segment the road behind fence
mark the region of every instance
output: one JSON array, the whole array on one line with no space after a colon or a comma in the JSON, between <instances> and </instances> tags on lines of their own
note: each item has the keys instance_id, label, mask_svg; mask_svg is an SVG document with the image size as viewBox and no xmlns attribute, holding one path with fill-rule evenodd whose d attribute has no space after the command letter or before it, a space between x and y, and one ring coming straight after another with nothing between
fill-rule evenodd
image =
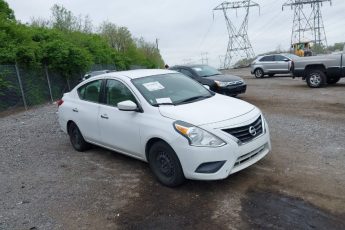
<instances>
[{"instance_id":1,"label":"road behind fence","mask_svg":"<svg viewBox=\"0 0 345 230\"><path fill-rule=\"evenodd\" d=\"M65 77L55 72L50 70L46 65L39 68L31 69L17 65L0 65L0 112L14 108L23 107L27 109L33 106L49 102L53 102L61 98L65 92L69 92L73 87L77 85L79 80L82 76L82 74ZM91 69L95 70L104 69L105 66L96 65ZM105 69L115 69L115 66L111 65L106 65Z\"/></svg>"}]
</instances>

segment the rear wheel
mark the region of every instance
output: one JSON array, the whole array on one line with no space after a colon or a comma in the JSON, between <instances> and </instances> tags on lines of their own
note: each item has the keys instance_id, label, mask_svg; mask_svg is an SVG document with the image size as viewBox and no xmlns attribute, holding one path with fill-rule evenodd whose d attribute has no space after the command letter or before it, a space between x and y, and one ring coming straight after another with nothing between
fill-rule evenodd
<instances>
[{"instance_id":1,"label":"rear wheel","mask_svg":"<svg viewBox=\"0 0 345 230\"><path fill-rule=\"evenodd\" d=\"M330 84L336 84L340 79L340 77L339 77L329 76L331 77L327 77L327 83Z\"/></svg>"},{"instance_id":2,"label":"rear wheel","mask_svg":"<svg viewBox=\"0 0 345 230\"><path fill-rule=\"evenodd\" d=\"M326 80L326 76L324 72L320 70L309 70L307 74L306 80L309 87L312 88L319 88L323 86L325 84Z\"/></svg>"},{"instance_id":3,"label":"rear wheel","mask_svg":"<svg viewBox=\"0 0 345 230\"><path fill-rule=\"evenodd\" d=\"M160 183L167 186L171 187L175 187L182 184L185 180L183 172L182 167L178 158L174 151L169 145L162 141L159 141L152 145L150 149L148 158L150 167L152 171Z\"/></svg>"},{"instance_id":4,"label":"rear wheel","mask_svg":"<svg viewBox=\"0 0 345 230\"><path fill-rule=\"evenodd\" d=\"M84 151L90 148L91 146L90 144L86 142L81 133L78 127L75 123L71 123L69 126L68 135L69 133L70 140L72 145L74 149L80 152Z\"/></svg>"},{"instance_id":5,"label":"rear wheel","mask_svg":"<svg viewBox=\"0 0 345 230\"><path fill-rule=\"evenodd\" d=\"M258 78L263 78L264 77L264 73L262 69L260 68L259 68L255 70L254 73L255 77Z\"/></svg>"}]
</instances>

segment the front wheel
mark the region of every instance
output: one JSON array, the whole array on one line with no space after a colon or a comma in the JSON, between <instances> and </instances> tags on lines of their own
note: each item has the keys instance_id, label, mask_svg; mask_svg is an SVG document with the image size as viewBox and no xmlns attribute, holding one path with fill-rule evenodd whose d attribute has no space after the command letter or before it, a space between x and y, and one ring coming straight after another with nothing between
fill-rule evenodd
<instances>
[{"instance_id":1,"label":"front wheel","mask_svg":"<svg viewBox=\"0 0 345 230\"><path fill-rule=\"evenodd\" d=\"M182 184L185 180L183 172L182 167L178 158L174 151L169 145L162 141L158 141L150 148L148 159L150 167L152 171L160 183L169 187L175 187Z\"/></svg>"},{"instance_id":2,"label":"front wheel","mask_svg":"<svg viewBox=\"0 0 345 230\"><path fill-rule=\"evenodd\" d=\"M262 69L259 68L255 70L254 73L255 77L258 78L263 78L264 77L264 73Z\"/></svg>"},{"instance_id":3,"label":"front wheel","mask_svg":"<svg viewBox=\"0 0 345 230\"><path fill-rule=\"evenodd\" d=\"M309 87L312 88L319 88L323 86L325 84L326 80L326 76L324 72L320 70L310 70L307 74L306 80Z\"/></svg>"},{"instance_id":4,"label":"front wheel","mask_svg":"<svg viewBox=\"0 0 345 230\"><path fill-rule=\"evenodd\" d=\"M327 84L336 84L340 79L340 77L329 76L331 77L327 77Z\"/></svg>"}]
</instances>

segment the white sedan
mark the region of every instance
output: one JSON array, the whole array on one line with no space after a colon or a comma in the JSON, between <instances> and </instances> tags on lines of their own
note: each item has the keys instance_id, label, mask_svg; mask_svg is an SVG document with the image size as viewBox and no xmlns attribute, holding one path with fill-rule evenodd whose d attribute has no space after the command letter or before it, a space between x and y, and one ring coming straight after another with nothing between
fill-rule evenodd
<instances>
[{"instance_id":1,"label":"white sedan","mask_svg":"<svg viewBox=\"0 0 345 230\"><path fill-rule=\"evenodd\" d=\"M263 115L258 108L246 102L233 98L213 93L195 81L174 71L164 70L136 70L132 71L108 73L91 78L79 84L70 92L65 94L59 102L59 122L63 131L68 133L73 147L78 151L85 151L93 144L148 162L153 173L162 184L169 186L176 186L182 184L185 179L210 180L223 179L255 163L265 156L271 149L269 130Z\"/></svg>"}]
</instances>

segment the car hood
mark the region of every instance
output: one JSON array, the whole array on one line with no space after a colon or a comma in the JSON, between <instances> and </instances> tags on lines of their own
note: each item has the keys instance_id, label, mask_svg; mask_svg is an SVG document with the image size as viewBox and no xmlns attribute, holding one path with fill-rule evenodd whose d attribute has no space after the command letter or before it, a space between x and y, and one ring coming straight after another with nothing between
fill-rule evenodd
<instances>
[{"instance_id":1,"label":"car hood","mask_svg":"<svg viewBox=\"0 0 345 230\"><path fill-rule=\"evenodd\" d=\"M227 82L243 80L242 78L234 75L222 74L220 75L216 75L208 77L205 77L205 79L215 80L223 82Z\"/></svg>"},{"instance_id":2,"label":"car hood","mask_svg":"<svg viewBox=\"0 0 345 230\"><path fill-rule=\"evenodd\" d=\"M248 103L238 99L217 94L210 98L192 103L174 106L168 105L163 105L158 108L162 116L172 119L176 120L180 120L186 122L199 126L218 122L236 118L248 113L256 108L256 107Z\"/></svg>"}]
</instances>

